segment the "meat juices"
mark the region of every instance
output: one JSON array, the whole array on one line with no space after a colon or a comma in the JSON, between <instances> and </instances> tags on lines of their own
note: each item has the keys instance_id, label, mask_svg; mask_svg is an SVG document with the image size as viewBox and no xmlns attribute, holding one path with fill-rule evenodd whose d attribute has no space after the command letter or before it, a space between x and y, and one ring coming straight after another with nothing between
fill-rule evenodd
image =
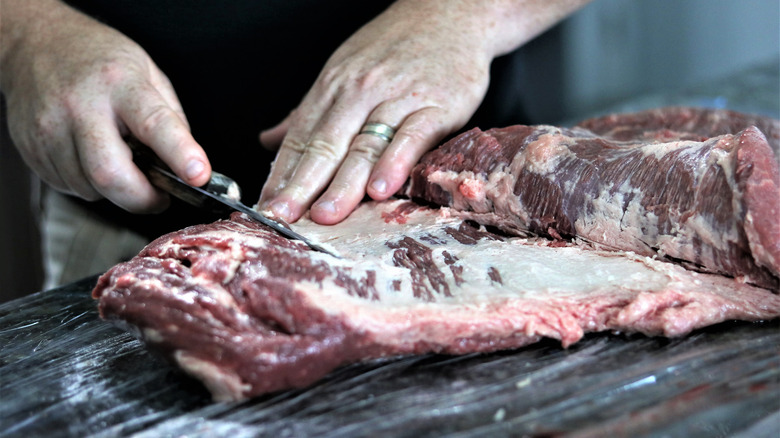
<instances>
[{"instance_id":1,"label":"meat juices","mask_svg":"<svg viewBox=\"0 0 780 438\"><path fill-rule=\"evenodd\" d=\"M114 267L101 277L93 293L102 316L136 328L145 341L170 356L184 370L204 382L216 400L237 400L273 391L310 385L338 366L372 358L430 352L458 354L516 348L546 337L560 340L566 346L578 341L584 333L610 330L679 337L695 329L726 320L759 320L780 317L780 294L720 275L700 273L640 253L596 249L582 242L498 235L463 219L500 218L501 206L507 207L506 224L498 220L487 221L508 230L537 231L519 226L512 202L496 203L494 194L484 194L495 207L483 217L453 201L454 208L431 209L404 200L363 204L341 224L321 227L304 218L295 225L295 230L331 247L343 256L339 259L311 250L300 242L288 240L237 213L229 220L195 226L158 238L132 260ZM471 159L473 178L461 178L458 186L427 184L427 188L457 187L458 193L450 199L472 205L484 192L483 178L503 165L495 157L512 164L515 155L499 142L491 142L486 152ZM524 150L526 167L540 172L559 166L572 144L558 144L549 137ZM688 166L713 154L694 152L687 142L675 156L659 145L660 157L686 157ZM567 230L545 217L527 217L547 235ZM577 127L577 135L603 146L611 143ZM539 133L538 126L511 129ZM655 154L645 153L627 156L639 160ZM518 198L511 184L506 196ZM594 209L611 205L590 202ZM640 190L629 193L642 199Z\"/></svg>"}]
</instances>

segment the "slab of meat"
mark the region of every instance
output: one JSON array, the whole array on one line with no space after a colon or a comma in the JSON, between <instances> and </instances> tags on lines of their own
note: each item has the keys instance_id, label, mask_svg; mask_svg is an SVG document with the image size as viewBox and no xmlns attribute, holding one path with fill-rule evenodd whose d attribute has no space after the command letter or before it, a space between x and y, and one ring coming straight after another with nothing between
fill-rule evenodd
<instances>
[{"instance_id":1,"label":"slab of meat","mask_svg":"<svg viewBox=\"0 0 780 438\"><path fill-rule=\"evenodd\" d=\"M777 143L780 121L719 110L699 110L688 108L670 108L589 120L571 129L548 126L515 126L484 131L474 128L426 155L414 169L405 194L462 211L460 216L516 234L530 233L561 238L579 238L611 248L677 261L690 268L732 276L744 281L777 291L780 286L780 176L778 160L759 126Z\"/></svg>"},{"instance_id":2,"label":"slab of meat","mask_svg":"<svg viewBox=\"0 0 780 438\"><path fill-rule=\"evenodd\" d=\"M94 291L102 316L134 326L147 342L167 353L181 368L203 381L217 400L236 400L272 391L309 385L340 365L377 357L434 352L457 354L515 348L549 337L570 345L586 333L611 330L677 337L699 327L731 319L754 320L780 317L780 295L717 275L695 273L673 264L630 253L607 252L553 240L501 237L460 219L449 209L429 209L407 201L362 204L347 220L335 226L318 226L303 218L295 229L333 248L342 258L315 252L235 213L230 220L190 228L158 238L133 259L113 268L101 277Z\"/></svg>"}]
</instances>

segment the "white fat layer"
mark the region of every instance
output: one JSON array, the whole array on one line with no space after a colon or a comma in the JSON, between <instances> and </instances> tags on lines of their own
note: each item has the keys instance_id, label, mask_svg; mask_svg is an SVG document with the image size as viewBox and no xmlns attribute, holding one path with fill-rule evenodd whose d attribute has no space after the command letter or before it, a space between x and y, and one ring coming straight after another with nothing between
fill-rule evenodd
<instances>
[{"instance_id":1,"label":"white fat layer","mask_svg":"<svg viewBox=\"0 0 780 438\"><path fill-rule=\"evenodd\" d=\"M653 156L657 159L661 159L668 154L682 149L689 151L691 146L697 147L701 143L690 141L664 141L664 142L644 144L640 149L645 156Z\"/></svg>"},{"instance_id":2,"label":"white fat layer","mask_svg":"<svg viewBox=\"0 0 780 438\"><path fill-rule=\"evenodd\" d=\"M304 218L297 223L297 230L315 239L329 242L345 257L339 261L320 253L312 253L312 258L325 260L332 266L349 266L352 278L367 279L371 271L376 277L375 284L379 299L371 300L349 295L329 278L322 283L298 282L295 287L304 292L311 305L336 315L343 315L356 327L376 334L378 342L392 343L398 337L410 342L416 339L431 339L432 333L409 331L410 327L431 329L424 321L427 314L431 321L440 321L443 311L461 326L471 324L483 334L489 334L499 306L505 306L508 312L513 301L537 298L541 300L617 289L650 291L664 289L682 272L674 266L642 257L596 251L574 247L552 248L533 240L514 238L504 241L481 239L476 246L462 244L446 233L443 228L450 226L457 229L462 221L451 216L448 209L434 210L422 209L409 215L405 224L380 220L382 212L390 212L404 201L366 203L343 222L335 226L320 226ZM405 235L432 248L434 265L443 275L452 296L434 293L434 301L429 302L413 297L411 271L392 265L393 251L384 242L400 240ZM462 268L460 285L445 261L444 251L457 258L456 266ZM489 274L492 270L498 271L501 283L493 281ZM438 330L435 336L445 336L456 331ZM505 333L507 327L495 326L495 333ZM440 245L428 243L431 237L444 243ZM415 314L414 324L403 316ZM393 288L400 283L400 291Z\"/></svg>"},{"instance_id":3,"label":"white fat layer","mask_svg":"<svg viewBox=\"0 0 780 438\"><path fill-rule=\"evenodd\" d=\"M207 387L211 393L215 401L231 401L238 400L244 397L244 394L251 390L251 385L244 383L240 376L234 373L230 372L214 363L201 359L195 357L183 350L176 350L173 355L174 359L184 371L201 380Z\"/></svg>"},{"instance_id":4,"label":"white fat layer","mask_svg":"<svg viewBox=\"0 0 780 438\"><path fill-rule=\"evenodd\" d=\"M566 306L558 306L555 301L575 302L586 298L583 305L608 297L612 300L668 291L699 293L704 281L713 291L751 288L717 276L701 276L674 265L631 253L598 251L578 246L550 247L546 241L538 239L510 238L503 241L484 238L472 245L461 243L446 232L446 228L458 229L462 222L447 208L436 210L421 208L401 216L402 223L382 219L397 217L393 212L407 201L366 202L340 224L324 227L304 218L296 224L297 231L336 248L343 256L338 259L313 250L305 253L314 263L323 262L331 271L321 281L291 280L294 292L306 308L317 309L352 326L355 331L369 335L373 342L411 351L418 342L452 345L473 337L541 336L560 337L558 325L567 326L566 342L573 342L583 333L575 316L566 313ZM267 245L262 232L208 231L213 238L233 240L235 246L246 245L245 250L211 251L201 257L235 258L230 265L232 270L237 262L250 278L265 278L275 276L259 261L245 262L246 253ZM435 272L439 291L433 291L430 280L423 275L422 283L432 293L432 298L414 296L415 287L420 281L412 270L394 265L394 256L404 250L391 248L403 238L411 238L431 249L431 263L422 271ZM196 274L185 287L170 288L157 279L148 280L150 289L166 289L174 297L187 301L210 300L226 307L235 307L234 299L222 283ZM339 270L358 283L374 283L366 298L357 296L335 280ZM241 392L230 376L223 376L214 391L226 394ZM194 374L209 374L208 365L187 359L181 366ZM547 315L559 322L555 324L520 316L525 314ZM251 315L239 313L243 323L250 323ZM592 319L585 325L596 330L599 323ZM450 294L443 294L439 280L443 280ZM293 248L294 257L301 257L302 252ZM146 333L151 340L157 338L158 333ZM210 324L221 324L214 317Z\"/></svg>"},{"instance_id":5,"label":"white fat layer","mask_svg":"<svg viewBox=\"0 0 780 438\"><path fill-rule=\"evenodd\" d=\"M573 155L569 148L575 141L571 138L561 133L560 129L552 126L540 126L539 130L547 131L541 135L534 141L529 143L525 148L524 152L515 156L510 166L513 174L517 174L519 169L523 168L534 173L541 175L547 175L554 174L558 168L559 162L565 158Z\"/></svg>"}]
</instances>

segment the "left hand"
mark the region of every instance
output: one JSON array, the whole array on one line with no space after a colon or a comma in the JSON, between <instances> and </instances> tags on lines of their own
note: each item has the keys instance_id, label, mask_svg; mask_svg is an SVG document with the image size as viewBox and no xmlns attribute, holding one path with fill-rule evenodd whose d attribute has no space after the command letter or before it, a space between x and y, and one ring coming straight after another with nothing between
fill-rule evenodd
<instances>
[{"instance_id":1,"label":"left hand","mask_svg":"<svg viewBox=\"0 0 780 438\"><path fill-rule=\"evenodd\" d=\"M376 200L387 199L399 189L420 157L450 133L462 127L476 110L487 92L490 64L493 58L512 49L554 22L536 19L527 3L534 3L540 11L557 2L546 0L523 2L446 1L426 2L400 0L359 30L337 49L302 102L282 123L262 133L260 139L265 146L281 146L258 205L291 222L297 220L311 205L311 219L322 224L334 224L348 216L366 194ZM360 134L361 127L371 122L389 125L396 131L391 143L371 134ZM505 3L516 9L523 3L523 19L507 13ZM548 14L558 20L561 15Z\"/></svg>"}]
</instances>

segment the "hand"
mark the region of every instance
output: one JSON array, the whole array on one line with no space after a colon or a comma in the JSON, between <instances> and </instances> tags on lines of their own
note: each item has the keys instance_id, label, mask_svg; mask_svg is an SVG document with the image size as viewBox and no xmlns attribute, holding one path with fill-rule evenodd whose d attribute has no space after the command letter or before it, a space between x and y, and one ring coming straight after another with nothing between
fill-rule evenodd
<instances>
[{"instance_id":1,"label":"hand","mask_svg":"<svg viewBox=\"0 0 780 438\"><path fill-rule=\"evenodd\" d=\"M398 190L419 158L447 135L463 126L478 107L487 90L490 63L495 56L508 52L539 33L582 4L584 0L480 1L402 1L397 2L347 40L331 57L301 104L279 125L260 134L261 143L269 147L281 147L261 195L259 206L289 221L297 220L311 204L311 218L319 224L338 223L352 211L366 194L377 200L387 199ZM397 131L391 143L372 135L358 133L370 121L389 125Z\"/></svg>"},{"instance_id":2,"label":"hand","mask_svg":"<svg viewBox=\"0 0 780 438\"><path fill-rule=\"evenodd\" d=\"M120 33L89 18L58 2L40 0L33 2L3 1L4 43L9 42L3 55L3 80L1 85L7 100L9 130L15 145L25 161L43 180L58 190L93 201L103 197L132 212L149 212L163 210L169 198L154 188L132 161L132 153L121 137L131 133L146 144L182 178L195 185L206 184L210 175L210 165L204 152L192 137L180 104L170 83L141 47Z\"/></svg>"},{"instance_id":3,"label":"hand","mask_svg":"<svg viewBox=\"0 0 780 438\"><path fill-rule=\"evenodd\" d=\"M276 144L284 137L281 148L261 196L260 205L269 208L277 215L291 221L297 220L324 189L328 188L311 208L311 219L324 224L336 223L346 217L367 193L374 199L385 199L397 191L420 156L434 146L447 134L461 127L475 110L486 92L491 58L482 50L481 43L461 34L453 23L442 20L433 25L428 16L416 11L394 11L390 9L349 38L330 58L316 82L297 109L283 123L260 135L264 144ZM358 133L367 122L380 122L395 128L395 136L390 144L379 137Z\"/></svg>"}]
</instances>

